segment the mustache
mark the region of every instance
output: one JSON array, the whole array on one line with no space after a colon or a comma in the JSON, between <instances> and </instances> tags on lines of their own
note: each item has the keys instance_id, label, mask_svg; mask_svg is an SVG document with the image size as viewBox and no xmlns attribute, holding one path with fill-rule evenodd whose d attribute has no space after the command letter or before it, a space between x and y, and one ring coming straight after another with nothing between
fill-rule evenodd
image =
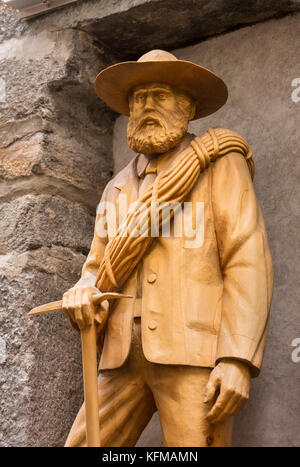
<instances>
[{"instance_id":1,"label":"mustache","mask_svg":"<svg viewBox=\"0 0 300 467\"><path fill-rule=\"evenodd\" d=\"M164 119L156 113L148 113L139 119L138 122L132 122L132 126L134 126L135 131L137 131L141 130L146 123L150 120L154 122L166 130L167 126L165 119Z\"/></svg>"}]
</instances>

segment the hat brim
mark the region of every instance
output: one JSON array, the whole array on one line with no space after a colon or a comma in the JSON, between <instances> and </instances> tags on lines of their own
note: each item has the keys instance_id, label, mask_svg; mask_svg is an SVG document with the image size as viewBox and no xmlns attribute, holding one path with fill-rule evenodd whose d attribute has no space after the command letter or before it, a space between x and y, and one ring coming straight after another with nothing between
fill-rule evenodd
<instances>
[{"instance_id":1,"label":"hat brim","mask_svg":"<svg viewBox=\"0 0 300 467\"><path fill-rule=\"evenodd\" d=\"M228 96L228 92L227 87L223 80L207 69L188 61L180 60L172 61L127 62L119 63L111 66L101 71L97 76L95 82L95 92L102 99L114 110L119 113L125 115L129 115L129 96L131 91L137 86L153 82L168 84L186 93L193 98L196 104L196 111L194 119L196 119L207 116L215 112L226 103Z\"/></svg>"}]
</instances>

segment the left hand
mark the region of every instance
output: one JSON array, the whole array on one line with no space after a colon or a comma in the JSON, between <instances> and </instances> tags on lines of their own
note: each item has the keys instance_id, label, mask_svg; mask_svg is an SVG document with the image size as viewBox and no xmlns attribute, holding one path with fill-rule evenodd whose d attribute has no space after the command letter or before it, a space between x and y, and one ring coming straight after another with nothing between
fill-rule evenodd
<instances>
[{"instance_id":1,"label":"left hand","mask_svg":"<svg viewBox=\"0 0 300 467\"><path fill-rule=\"evenodd\" d=\"M219 423L239 411L241 407L245 404L249 397L250 383L251 376L249 366L245 363L236 359L224 359L218 363L216 367L211 372L207 386L205 401L206 403L211 402L214 398L216 391L219 390L219 394L207 416L209 422L214 424Z\"/></svg>"}]
</instances>

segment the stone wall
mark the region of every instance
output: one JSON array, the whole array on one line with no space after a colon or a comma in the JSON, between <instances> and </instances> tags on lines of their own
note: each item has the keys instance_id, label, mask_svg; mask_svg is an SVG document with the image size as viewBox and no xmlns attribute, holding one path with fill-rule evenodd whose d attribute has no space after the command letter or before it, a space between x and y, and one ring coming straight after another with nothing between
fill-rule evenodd
<instances>
[{"instance_id":1,"label":"stone wall","mask_svg":"<svg viewBox=\"0 0 300 467\"><path fill-rule=\"evenodd\" d=\"M29 319L26 314L32 307L57 299L78 280L81 267L90 246L93 230L95 208L105 185L112 173L112 155L111 142L113 115L94 94L93 83L95 76L101 68L115 59L97 45L88 33L71 29L52 31L48 29L35 31L36 24L22 23L15 12L1 5L0 16L3 21L0 49L1 78L5 84L5 97L0 104L0 295L0 340L2 352L0 370L1 399L0 416L0 444L5 446L62 445L82 400L81 356L79 336L71 329L65 316L52 315Z\"/></svg>"},{"instance_id":2,"label":"stone wall","mask_svg":"<svg viewBox=\"0 0 300 467\"><path fill-rule=\"evenodd\" d=\"M299 16L294 14L300 7L298 0L275 0L248 2L233 0L210 0L206 2L158 0L80 0L75 4L26 22L20 19L17 12L0 3L0 332L0 446L61 446L83 399L79 338L63 315L50 315L28 319L27 312L34 306L58 299L77 280L92 237L95 207L105 185L113 174L112 133L115 116L94 94L93 84L96 74L104 67L119 60L134 59L140 54L154 47L171 49L201 43L178 51L180 57L190 59L212 68L228 82L231 95L228 105L211 118L194 123L191 129L199 134L209 126L225 126L239 131L248 139L254 150L257 169L255 184L267 223L276 271L276 287L269 340L263 374L253 385L253 398L236 422L235 445L299 444L299 434L295 430L299 406L296 399L297 365L291 362L290 340L300 334L297 324L296 292L293 286L296 275L296 222L299 211L296 188L296 109L296 104L290 100L291 80L297 76L296 34L299 29ZM124 120L117 119L114 142L116 169L124 163L127 152L124 137ZM140 441L140 445L159 445L161 440L156 416ZM276 15L284 19L261 22ZM250 28L241 26L259 22ZM284 18L288 12L295 15Z\"/></svg>"}]
</instances>

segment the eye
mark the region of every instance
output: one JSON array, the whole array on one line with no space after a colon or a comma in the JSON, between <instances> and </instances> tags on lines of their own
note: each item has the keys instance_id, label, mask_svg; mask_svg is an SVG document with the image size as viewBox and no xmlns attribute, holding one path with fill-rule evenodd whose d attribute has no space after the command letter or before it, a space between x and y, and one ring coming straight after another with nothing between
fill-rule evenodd
<instances>
[{"instance_id":1,"label":"eye","mask_svg":"<svg viewBox=\"0 0 300 467\"><path fill-rule=\"evenodd\" d=\"M159 95L158 96L160 100L164 100L168 98L166 97L168 97L166 93L159 93Z\"/></svg>"},{"instance_id":2,"label":"eye","mask_svg":"<svg viewBox=\"0 0 300 467\"><path fill-rule=\"evenodd\" d=\"M145 98L146 97L142 94L139 94L135 96L135 102L139 103L143 101Z\"/></svg>"}]
</instances>

